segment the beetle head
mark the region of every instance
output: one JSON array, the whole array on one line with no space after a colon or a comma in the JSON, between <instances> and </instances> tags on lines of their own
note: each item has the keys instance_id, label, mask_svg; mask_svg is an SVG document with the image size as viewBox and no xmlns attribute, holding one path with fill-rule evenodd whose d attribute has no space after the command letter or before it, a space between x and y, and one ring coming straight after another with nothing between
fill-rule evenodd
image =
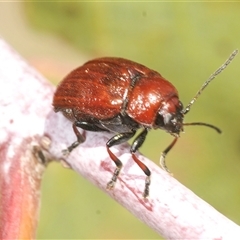
<instances>
[{"instance_id":1,"label":"beetle head","mask_svg":"<svg viewBox=\"0 0 240 240\"><path fill-rule=\"evenodd\" d=\"M174 136L179 137L180 132L183 131L183 122L184 116L182 112L183 108L182 104L177 97L173 97L175 98L171 98L167 101L162 103L164 104L162 106L159 110L155 122L155 127L158 128L162 129Z\"/></svg>"}]
</instances>

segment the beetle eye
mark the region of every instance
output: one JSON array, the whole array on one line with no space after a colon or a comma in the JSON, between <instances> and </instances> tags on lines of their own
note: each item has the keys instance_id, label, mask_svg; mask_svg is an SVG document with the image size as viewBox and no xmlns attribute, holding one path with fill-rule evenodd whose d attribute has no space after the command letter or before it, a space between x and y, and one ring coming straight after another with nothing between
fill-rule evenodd
<instances>
[{"instance_id":1,"label":"beetle eye","mask_svg":"<svg viewBox=\"0 0 240 240\"><path fill-rule=\"evenodd\" d=\"M179 107L173 112L172 113L168 112L164 109L161 109L158 113L157 117L155 121L155 128L160 128L172 134L178 134L175 136L179 136L178 135L182 129L183 123L182 125L183 119L183 115L181 112L182 107L181 103L179 103Z\"/></svg>"},{"instance_id":2,"label":"beetle eye","mask_svg":"<svg viewBox=\"0 0 240 240\"><path fill-rule=\"evenodd\" d=\"M158 113L156 118L155 123L156 128L163 128L164 126L165 125L163 116L159 113Z\"/></svg>"},{"instance_id":3,"label":"beetle eye","mask_svg":"<svg viewBox=\"0 0 240 240\"><path fill-rule=\"evenodd\" d=\"M171 126L176 124L177 121L176 120L173 114L169 113L167 113L163 115L160 113L162 112L158 113L157 117L155 121L155 126L158 128L164 129L166 130L171 124Z\"/></svg>"}]
</instances>

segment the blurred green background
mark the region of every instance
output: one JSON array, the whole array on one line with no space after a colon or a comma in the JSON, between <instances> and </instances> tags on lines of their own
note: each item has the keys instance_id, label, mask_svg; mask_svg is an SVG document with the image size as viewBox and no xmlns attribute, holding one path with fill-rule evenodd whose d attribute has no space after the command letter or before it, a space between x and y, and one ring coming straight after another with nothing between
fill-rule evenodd
<instances>
[{"instance_id":1,"label":"blurred green background","mask_svg":"<svg viewBox=\"0 0 240 240\"><path fill-rule=\"evenodd\" d=\"M191 3L173 2L38 2L0 2L0 35L7 41L36 68L51 81L57 84L68 72L92 58L103 56L117 56L134 60L160 72L164 77L172 82L179 91L181 101L186 105L209 75L223 63L233 50L240 47L240 3L206 2ZM168 166L174 174L174 177L230 219L240 224L240 111L240 54L234 61L205 91L185 118L185 122L200 121L214 124L224 130L221 136L210 129L202 127L186 127L185 133L168 156L167 161ZM63 169L58 163L51 163L47 169L42 186L42 204L37 239L51 238L82 239L96 238L125 239L155 239L160 237L110 198L73 171ZM161 152L172 140L171 136L162 131L152 131L141 149L142 153L157 163Z\"/></svg>"}]
</instances>

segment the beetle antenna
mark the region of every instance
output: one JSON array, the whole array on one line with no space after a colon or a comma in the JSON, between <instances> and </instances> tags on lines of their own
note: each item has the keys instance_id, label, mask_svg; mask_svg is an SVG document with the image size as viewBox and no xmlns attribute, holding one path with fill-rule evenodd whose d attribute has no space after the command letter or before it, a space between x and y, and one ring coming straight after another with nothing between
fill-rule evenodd
<instances>
[{"instance_id":1,"label":"beetle antenna","mask_svg":"<svg viewBox=\"0 0 240 240\"><path fill-rule=\"evenodd\" d=\"M188 113L189 112L191 107L193 104L201 94L202 92L214 78L218 75L228 66L238 53L238 49L234 50L230 56L225 62L225 63L218 68L204 83L200 89L182 112L184 115Z\"/></svg>"},{"instance_id":2,"label":"beetle antenna","mask_svg":"<svg viewBox=\"0 0 240 240\"><path fill-rule=\"evenodd\" d=\"M220 129L217 127L211 124L200 122L193 122L191 123L183 123L184 126L191 126L195 125L206 126L211 128L215 130L219 133L222 133L221 129Z\"/></svg>"}]
</instances>

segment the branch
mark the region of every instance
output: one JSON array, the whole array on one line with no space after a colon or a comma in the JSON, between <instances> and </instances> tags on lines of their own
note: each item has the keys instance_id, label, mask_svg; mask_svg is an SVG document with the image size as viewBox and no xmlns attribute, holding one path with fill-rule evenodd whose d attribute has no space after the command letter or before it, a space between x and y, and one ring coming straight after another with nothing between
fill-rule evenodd
<instances>
[{"instance_id":1,"label":"branch","mask_svg":"<svg viewBox=\"0 0 240 240\"><path fill-rule=\"evenodd\" d=\"M40 196L40 188L42 176L44 171L43 156L41 152L41 145L44 145L43 130L46 117L50 110L51 98L54 88L37 73L26 64L4 41L0 39L0 111L1 115L0 126L0 239L31 239L35 237L37 228ZM45 101L40 101L45 98Z\"/></svg>"},{"instance_id":2,"label":"branch","mask_svg":"<svg viewBox=\"0 0 240 240\"><path fill-rule=\"evenodd\" d=\"M89 180L108 194L137 217L164 237L168 239L240 239L240 227L228 219L181 184L170 175L162 170L156 164L142 156L138 156L149 168L152 173L149 197L145 200L142 196L145 180L145 176L138 166L132 160L128 144L123 144L110 148L123 161L123 168L114 189L110 191L106 189L106 184L111 178L115 167L108 155L105 145L110 136L109 134L86 132L86 141L78 147L64 160L62 151L76 140L70 122L59 113L54 113L51 104L54 88L45 80L25 63L4 41L0 40L0 97L1 123L1 138L0 153L1 157L0 166L0 185L1 189L0 196L1 211L0 220L0 238L5 235L9 226L14 227L14 218L5 225L6 215L17 210L17 204L10 209L11 200L3 194L7 187L12 190L12 197L23 193L16 190L16 185L11 184L9 166L23 161L28 165L34 160L30 157L25 161L13 156L19 156L18 152L32 152L28 156L34 156L38 166L42 166L48 159L53 158L64 163ZM37 175L39 168L26 168L34 172L30 175L35 175L41 179L41 174Z\"/></svg>"}]
</instances>

